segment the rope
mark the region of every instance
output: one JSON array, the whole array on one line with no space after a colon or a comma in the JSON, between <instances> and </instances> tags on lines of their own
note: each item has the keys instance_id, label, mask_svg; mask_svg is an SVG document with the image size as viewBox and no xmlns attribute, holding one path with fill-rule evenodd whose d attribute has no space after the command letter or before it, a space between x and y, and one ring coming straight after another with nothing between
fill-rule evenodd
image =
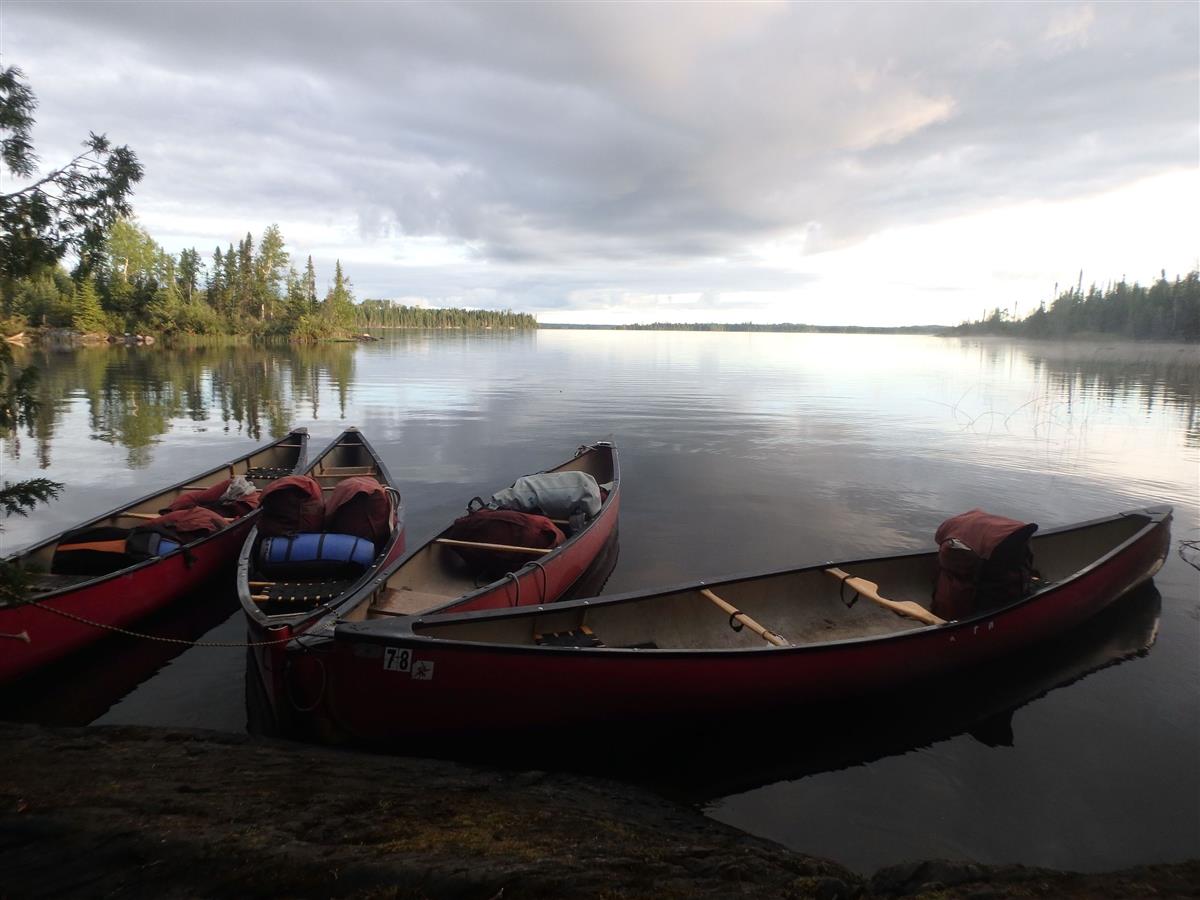
<instances>
[{"instance_id":1,"label":"rope","mask_svg":"<svg viewBox=\"0 0 1200 900\"><path fill-rule=\"evenodd\" d=\"M543 581L542 590L540 594L541 604L544 605L547 603L546 596L548 592L548 575L543 565L540 561L534 560L530 563L541 571L543 576Z\"/></svg>"},{"instance_id":2,"label":"rope","mask_svg":"<svg viewBox=\"0 0 1200 900\"><path fill-rule=\"evenodd\" d=\"M852 608L860 597L859 591L854 591L853 597L847 602L845 595L846 582L851 576L847 574L839 579L839 596L842 603L848 608Z\"/></svg>"},{"instance_id":3,"label":"rope","mask_svg":"<svg viewBox=\"0 0 1200 900\"><path fill-rule=\"evenodd\" d=\"M516 594L515 601L510 605L515 607L520 605L520 598L521 588L519 580L516 574L510 571L505 574L502 580L511 579L516 589Z\"/></svg>"},{"instance_id":4,"label":"rope","mask_svg":"<svg viewBox=\"0 0 1200 900\"><path fill-rule=\"evenodd\" d=\"M97 628L136 638L165 643L198 647L229 648L247 648L269 646L288 642L299 636L294 635L284 638L267 641L247 642L235 642L192 640L166 637L142 633L116 626L98 622L69 612L45 605L37 601L29 600L27 604L62 617Z\"/></svg>"}]
</instances>

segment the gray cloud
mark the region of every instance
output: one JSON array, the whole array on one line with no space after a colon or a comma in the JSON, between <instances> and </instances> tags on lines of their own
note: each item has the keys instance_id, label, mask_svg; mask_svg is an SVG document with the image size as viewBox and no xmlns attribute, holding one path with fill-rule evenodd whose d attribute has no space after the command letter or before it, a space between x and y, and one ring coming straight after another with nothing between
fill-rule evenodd
<instances>
[{"instance_id":1,"label":"gray cloud","mask_svg":"<svg viewBox=\"0 0 1200 900\"><path fill-rule=\"evenodd\" d=\"M1 8L4 62L24 67L42 101L38 137L49 160L93 127L135 147L148 170L138 204L257 223L355 221L367 243L392 236L439 237L468 246L472 260L499 267L498 296L523 293L501 282L524 265L559 269L534 291L546 305L561 304L578 272L615 291L634 278L644 292L696 262L736 259L752 243L808 228L812 248L842 246L878 230L1031 198L1069 197L1101 191L1197 161L1198 8L1195 4L541 4L9 3ZM388 276L363 273L359 283L385 284ZM775 288L796 276L770 276ZM615 276L608 265L638 268Z\"/></svg>"}]
</instances>

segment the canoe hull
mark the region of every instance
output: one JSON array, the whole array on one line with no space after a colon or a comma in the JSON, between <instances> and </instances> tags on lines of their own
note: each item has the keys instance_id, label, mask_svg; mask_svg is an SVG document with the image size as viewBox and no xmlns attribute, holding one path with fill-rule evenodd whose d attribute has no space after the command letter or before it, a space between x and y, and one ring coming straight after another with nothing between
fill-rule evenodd
<instances>
[{"instance_id":1,"label":"canoe hull","mask_svg":"<svg viewBox=\"0 0 1200 900\"><path fill-rule=\"evenodd\" d=\"M308 464L303 473L320 477L320 471L328 461L337 461L338 450L361 455L356 464L369 459L373 477L387 489L395 491L395 499L390 512L391 535L387 544L368 570L340 596L328 599L324 606L290 615L267 615L258 607L249 584L254 575L253 552L257 542L257 531L244 534L238 561L237 592L247 623L249 677L257 679L256 691L265 700L267 719L276 724L268 731L284 728L292 713L288 699L286 644L290 638L303 634L320 623L327 614L325 608L337 605L348 594L352 594L377 577L377 573L392 565L404 555L406 544L406 531L399 491L381 457L357 428L351 427L339 435Z\"/></svg>"},{"instance_id":2,"label":"canoe hull","mask_svg":"<svg viewBox=\"0 0 1200 900\"><path fill-rule=\"evenodd\" d=\"M213 578L229 568L254 521L250 517L221 532L211 540L189 549L190 565L183 554L174 554L146 566L127 571L32 604L0 610L0 632L7 634L27 633L30 642L4 638L0 657L0 683L5 683L58 660L106 636L105 628L126 627L165 607L184 592ZM82 623L68 616L85 618L104 627Z\"/></svg>"},{"instance_id":3,"label":"canoe hull","mask_svg":"<svg viewBox=\"0 0 1200 900\"><path fill-rule=\"evenodd\" d=\"M0 685L59 660L111 633L106 629L127 627L222 573L236 561L238 549L256 521L257 509L215 532L161 558L147 560L123 570L33 596L34 603L0 607L0 675ZM150 517L195 485L208 485L240 474L264 481L304 464L308 438L306 429L298 429L263 448L83 523L80 528ZM31 572L51 571L53 553L63 535L57 535L17 554L11 561ZM263 471L264 465L275 474Z\"/></svg>"},{"instance_id":4,"label":"canoe hull","mask_svg":"<svg viewBox=\"0 0 1200 900\"><path fill-rule=\"evenodd\" d=\"M1168 511L1124 547L1062 583L990 615L935 628L915 627L886 637L754 650L633 650L556 648L431 639L398 622L391 635L353 623L337 627L337 639L306 650L303 666L310 671L304 703L322 710L324 732L334 729L346 740L419 753L414 742L489 732L592 728L601 723L711 719L746 709L778 710L860 696L987 662L1069 631L1154 575L1170 550Z\"/></svg>"}]
</instances>

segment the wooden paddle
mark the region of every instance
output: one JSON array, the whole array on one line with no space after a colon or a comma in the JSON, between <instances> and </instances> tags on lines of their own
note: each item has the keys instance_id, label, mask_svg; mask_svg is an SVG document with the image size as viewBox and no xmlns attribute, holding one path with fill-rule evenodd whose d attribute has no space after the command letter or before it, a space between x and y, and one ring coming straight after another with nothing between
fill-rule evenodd
<instances>
[{"instance_id":1,"label":"wooden paddle","mask_svg":"<svg viewBox=\"0 0 1200 900\"><path fill-rule=\"evenodd\" d=\"M837 567L823 570L828 574L840 580L861 595L899 615L916 619L930 625L943 625L947 622L919 604L911 601L895 601L884 598L878 592L878 585L861 578L852 576Z\"/></svg>"},{"instance_id":2,"label":"wooden paddle","mask_svg":"<svg viewBox=\"0 0 1200 900\"><path fill-rule=\"evenodd\" d=\"M445 545L518 553L541 556L550 553L554 548L535 548L511 545L507 545L442 538L436 538L434 543Z\"/></svg>"},{"instance_id":3,"label":"wooden paddle","mask_svg":"<svg viewBox=\"0 0 1200 900\"><path fill-rule=\"evenodd\" d=\"M763 639L776 646L788 646L789 642L778 634L765 628L749 616L741 612L726 601L707 588L702 588L700 593L727 613L757 634Z\"/></svg>"}]
</instances>

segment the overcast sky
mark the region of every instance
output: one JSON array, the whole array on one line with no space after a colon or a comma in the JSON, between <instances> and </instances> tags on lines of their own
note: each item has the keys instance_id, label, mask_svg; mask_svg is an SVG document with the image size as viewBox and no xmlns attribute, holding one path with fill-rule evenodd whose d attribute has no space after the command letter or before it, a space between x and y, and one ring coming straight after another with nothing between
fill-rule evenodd
<instances>
[{"instance_id":1,"label":"overcast sky","mask_svg":"<svg viewBox=\"0 0 1200 900\"><path fill-rule=\"evenodd\" d=\"M1200 3L927 4L635 3L64 3L0 2L0 63L22 67L40 102L35 144L45 164L64 161L91 129L132 146L147 169L134 201L140 222L168 249L211 248L278 222L295 256L313 255L322 276L341 258L360 298L518 309L552 322L737 321L869 324L955 323L996 305L1027 311L1084 271L1085 283L1186 273L1200 258Z\"/></svg>"}]
</instances>

